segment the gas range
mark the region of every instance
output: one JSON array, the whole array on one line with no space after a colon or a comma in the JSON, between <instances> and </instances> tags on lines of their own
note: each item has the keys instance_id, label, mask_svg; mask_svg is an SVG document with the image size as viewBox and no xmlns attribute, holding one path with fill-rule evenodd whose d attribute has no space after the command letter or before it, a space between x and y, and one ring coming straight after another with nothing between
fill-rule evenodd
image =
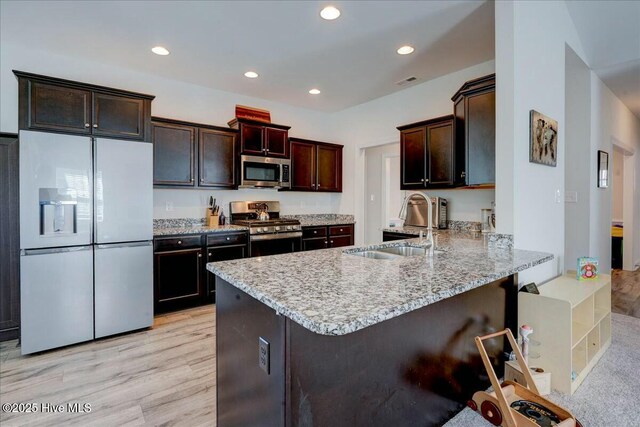
<instances>
[{"instance_id":1,"label":"gas range","mask_svg":"<svg viewBox=\"0 0 640 427\"><path fill-rule=\"evenodd\" d=\"M230 203L230 216L232 224L245 226L249 227L250 233L250 241L253 242L266 240L289 239L300 239L302 235L302 229L299 221L292 219L282 219L279 217L280 211L280 206L278 201L239 201ZM269 220L258 219L259 214L264 211L269 215Z\"/></svg>"},{"instance_id":2,"label":"gas range","mask_svg":"<svg viewBox=\"0 0 640 427\"><path fill-rule=\"evenodd\" d=\"M279 233L295 231L301 231L301 226L298 220L278 219L262 220L254 220L250 219L242 220L235 220L231 222L236 225L248 226L250 230L250 235L258 234Z\"/></svg>"}]
</instances>

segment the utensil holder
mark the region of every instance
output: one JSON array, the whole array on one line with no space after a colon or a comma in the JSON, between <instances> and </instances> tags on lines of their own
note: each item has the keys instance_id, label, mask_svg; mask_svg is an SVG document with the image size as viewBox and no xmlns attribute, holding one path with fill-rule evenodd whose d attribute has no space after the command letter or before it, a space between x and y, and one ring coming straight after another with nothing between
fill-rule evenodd
<instances>
[{"instance_id":1,"label":"utensil holder","mask_svg":"<svg viewBox=\"0 0 640 427\"><path fill-rule=\"evenodd\" d=\"M211 214L211 211L208 211L206 219L206 226L209 228L218 228L219 226L219 215L215 215Z\"/></svg>"}]
</instances>

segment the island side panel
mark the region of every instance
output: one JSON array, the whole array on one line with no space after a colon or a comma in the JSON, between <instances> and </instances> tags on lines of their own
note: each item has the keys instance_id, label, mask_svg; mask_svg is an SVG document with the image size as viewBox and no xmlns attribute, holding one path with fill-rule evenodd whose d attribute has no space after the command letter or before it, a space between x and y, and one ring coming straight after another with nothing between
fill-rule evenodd
<instances>
[{"instance_id":1,"label":"island side panel","mask_svg":"<svg viewBox=\"0 0 640 427\"><path fill-rule=\"evenodd\" d=\"M276 315L275 311L216 276L216 311L217 427L281 426L285 425L285 317ZM259 366L259 337L264 338L269 344L269 374Z\"/></svg>"},{"instance_id":2,"label":"island side panel","mask_svg":"<svg viewBox=\"0 0 640 427\"><path fill-rule=\"evenodd\" d=\"M341 336L325 336L316 334L287 319L287 365L288 371L287 426L367 426L439 426L458 412L475 391L488 388L489 382L473 337L516 325L513 306L517 303L517 285L513 275L506 278L352 333ZM501 339L486 343L488 352L497 366L505 348ZM503 369L495 366L499 376Z\"/></svg>"}]
</instances>

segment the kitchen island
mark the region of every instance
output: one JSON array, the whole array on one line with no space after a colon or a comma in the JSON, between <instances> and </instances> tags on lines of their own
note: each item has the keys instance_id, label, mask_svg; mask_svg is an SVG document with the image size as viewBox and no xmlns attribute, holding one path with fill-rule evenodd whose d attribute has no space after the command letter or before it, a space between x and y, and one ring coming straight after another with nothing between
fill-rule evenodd
<instances>
[{"instance_id":1,"label":"kitchen island","mask_svg":"<svg viewBox=\"0 0 640 427\"><path fill-rule=\"evenodd\" d=\"M474 233L438 232L433 256L398 256L379 259L359 256L357 252L394 246L425 246L417 239L393 242L373 247L322 250L207 264L207 270L216 275L217 297L216 323L217 351L217 407L218 426L272 425L277 426L367 426L440 425L459 410L472 393L489 385L473 337L506 327L516 328L517 272L553 259L551 254L496 247L484 236ZM504 349L502 343L496 343L488 349L497 364Z\"/></svg>"}]
</instances>

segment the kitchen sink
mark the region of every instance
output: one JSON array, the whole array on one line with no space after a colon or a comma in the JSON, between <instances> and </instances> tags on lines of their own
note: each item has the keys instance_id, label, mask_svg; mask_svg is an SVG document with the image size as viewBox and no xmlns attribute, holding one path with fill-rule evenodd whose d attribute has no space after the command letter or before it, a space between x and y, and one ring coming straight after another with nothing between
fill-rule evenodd
<instances>
[{"instance_id":1,"label":"kitchen sink","mask_svg":"<svg viewBox=\"0 0 640 427\"><path fill-rule=\"evenodd\" d=\"M377 251L400 256L418 256L422 255L423 256L427 254L427 248L420 247L406 246L392 246L394 247L389 247L377 249L375 250Z\"/></svg>"},{"instance_id":2,"label":"kitchen sink","mask_svg":"<svg viewBox=\"0 0 640 427\"><path fill-rule=\"evenodd\" d=\"M405 245L398 246L394 246L377 248L353 252L345 252L346 254L351 255L374 259L385 259L389 260L398 259L405 257L424 256L428 255L428 248ZM435 250L434 254L440 253L443 251Z\"/></svg>"},{"instance_id":3,"label":"kitchen sink","mask_svg":"<svg viewBox=\"0 0 640 427\"><path fill-rule=\"evenodd\" d=\"M399 258L395 255L372 250L366 250L364 251L354 252L350 252L347 254L357 256L374 259L385 259L390 260Z\"/></svg>"}]
</instances>

